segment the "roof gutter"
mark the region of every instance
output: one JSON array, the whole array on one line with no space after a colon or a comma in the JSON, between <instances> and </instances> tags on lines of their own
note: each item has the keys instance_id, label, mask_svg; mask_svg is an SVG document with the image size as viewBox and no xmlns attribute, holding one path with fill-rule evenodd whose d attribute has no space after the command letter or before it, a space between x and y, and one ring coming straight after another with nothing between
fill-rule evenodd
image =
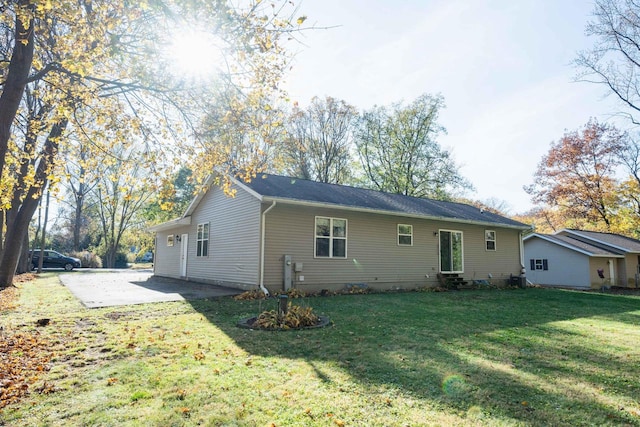
<instances>
[{"instance_id":1,"label":"roof gutter","mask_svg":"<svg viewBox=\"0 0 640 427\"><path fill-rule=\"evenodd\" d=\"M261 214L261 250L260 271L259 286L260 288L266 296L269 296L269 291L264 285L264 274L265 252L265 236L266 232L265 228L266 224L266 215L271 209L275 207L277 202L274 200L270 206Z\"/></svg>"},{"instance_id":2,"label":"roof gutter","mask_svg":"<svg viewBox=\"0 0 640 427\"><path fill-rule=\"evenodd\" d=\"M171 229L179 226L190 225L191 223L191 216L186 216L155 225L147 228L148 231L153 232L159 232Z\"/></svg>"}]
</instances>

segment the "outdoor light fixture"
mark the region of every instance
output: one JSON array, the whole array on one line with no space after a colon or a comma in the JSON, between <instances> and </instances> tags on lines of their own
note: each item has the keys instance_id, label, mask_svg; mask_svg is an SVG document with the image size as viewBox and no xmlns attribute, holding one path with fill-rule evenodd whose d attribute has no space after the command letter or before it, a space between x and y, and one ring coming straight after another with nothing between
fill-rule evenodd
<instances>
[{"instance_id":1,"label":"outdoor light fixture","mask_svg":"<svg viewBox=\"0 0 640 427\"><path fill-rule=\"evenodd\" d=\"M180 242L181 241L181 237L180 235L176 235L175 237L176 241Z\"/></svg>"}]
</instances>

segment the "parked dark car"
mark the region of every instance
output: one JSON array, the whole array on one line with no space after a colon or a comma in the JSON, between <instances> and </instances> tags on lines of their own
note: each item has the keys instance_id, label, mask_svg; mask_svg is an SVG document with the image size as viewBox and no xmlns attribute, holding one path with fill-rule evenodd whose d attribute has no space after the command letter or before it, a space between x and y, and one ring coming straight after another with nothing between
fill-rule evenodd
<instances>
[{"instance_id":1,"label":"parked dark car","mask_svg":"<svg viewBox=\"0 0 640 427\"><path fill-rule=\"evenodd\" d=\"M73 270L73 268L81 268L81 261L77 258L69 257L52 250L46 250L42 251L38 249L33 251L31 268L34 269L38 266L41 252L44 252L43 263L43 268L62 268L67 271Z\"/></svg>"},{"instance_id":2,"label":"parked dark car","mask_svg":"<svg viewBox=\"0 0 640 427\"><path fill-rule=\"evenodd\" d=\"M153 253L151 252L147 252L140 258L140 262L147 263L149 263L153 262Z\"/></svg>"}]
</instances>

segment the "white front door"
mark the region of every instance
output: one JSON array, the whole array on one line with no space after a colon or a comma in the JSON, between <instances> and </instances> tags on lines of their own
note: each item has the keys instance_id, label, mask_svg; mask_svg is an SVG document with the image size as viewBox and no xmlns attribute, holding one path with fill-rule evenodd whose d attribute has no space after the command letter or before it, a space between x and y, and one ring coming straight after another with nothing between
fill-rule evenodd
<instances>
[{"instance_id":1,"label":"white front door","mask_svg":"<svg viewBox=\"0 0 640 427\"><path fill-rule=\"evenodd\" d=\"M188 238L188 234L181 234L180 261L180 277L187 277L187 270Z\"/></svg>"}]
</instances>

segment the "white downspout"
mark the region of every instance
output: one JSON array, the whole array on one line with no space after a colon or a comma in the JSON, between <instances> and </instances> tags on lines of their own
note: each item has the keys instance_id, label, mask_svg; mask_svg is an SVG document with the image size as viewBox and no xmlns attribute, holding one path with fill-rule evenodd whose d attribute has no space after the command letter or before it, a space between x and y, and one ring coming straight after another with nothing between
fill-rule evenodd
<instances>
[{"instance_id":1,"label":"white downspout","mask_svg":"<svg viewBox=\"0 0 640 427\"><path fill-rule=\"evenodd\" d=\"M524 251L524 244L523 239L525 231L521 231L519 234L519 242L520 260L521 266L520 277L521 281L524 276L526 282L520 284L526 286L526 283L530 283L528 279L526 279L526 275L527 271L525 266Z\"/></svg>"},{"instance_id":2,"label":"white downspout","mask_svg":"<svg viewBox=\"0 0 640 427\"><path fill-rule=\"evenodd\" d=\"M273 201L272 205L263 212L261 216L261 250L260 271L260 275L259 286L266 296L269 296L269 291L264 285L264 274L265 252L265 237L266 229L265 231L266 219L266 215L270 210L276 206L276 201Z\"/></svg>"},{"instance_id":3,"label":"white downspout","mask_svg":"<svg viewBox=\"0 0 640 427\"><path fill-rule=\"evenodd\" d=\"M521 269L525 269L524 258L524 248L523 239L524 231L519 232L519 245L520 259Z\"/></svg>"}]
</instances>

